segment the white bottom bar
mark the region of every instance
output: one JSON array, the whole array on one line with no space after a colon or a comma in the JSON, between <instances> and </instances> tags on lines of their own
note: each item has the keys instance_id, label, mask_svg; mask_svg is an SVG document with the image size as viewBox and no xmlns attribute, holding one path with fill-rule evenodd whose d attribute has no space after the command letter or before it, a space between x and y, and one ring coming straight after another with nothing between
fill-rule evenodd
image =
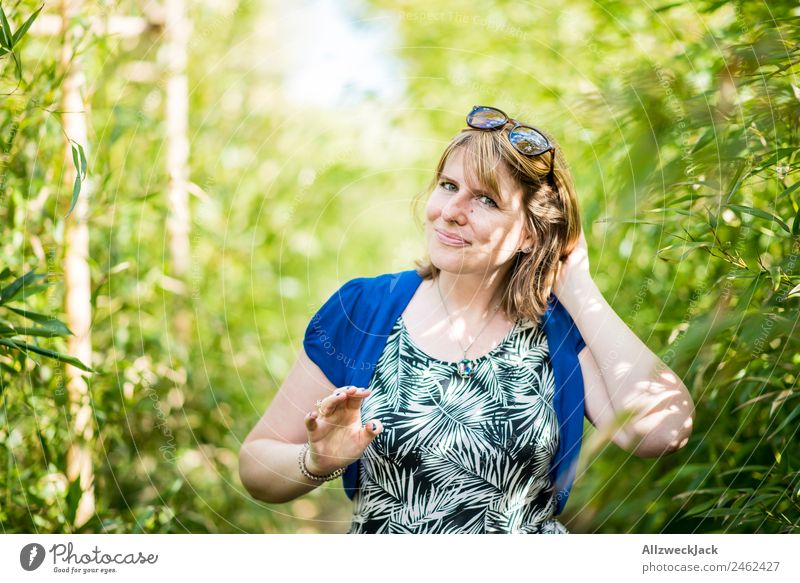
<instances>
[{"instance_id":1,"label":"white bottom bar","mask_svg":"<svg viewBox=\"0 0 800 583\"><path fill-rule=\"evenodd\" d=\"M177 535L0 535L0 573L3 581L75 581L88 579L121 582L163 581L192 575L205 582L214 578L271 581L374 583L397 581L487 582L514 576L523 581L559 580L612 581L662 581L679 575L682 581L800 582L800 535L570 535L565 536L525 535Z\"/></svg>"}]
</instances>

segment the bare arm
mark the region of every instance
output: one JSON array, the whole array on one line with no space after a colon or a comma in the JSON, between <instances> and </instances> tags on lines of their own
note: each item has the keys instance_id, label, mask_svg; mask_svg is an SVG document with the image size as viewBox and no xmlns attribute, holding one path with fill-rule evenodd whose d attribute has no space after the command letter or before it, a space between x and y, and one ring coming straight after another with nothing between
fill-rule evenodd
<instances>
[{"instance_id":1,"label":"bare arm","mask_svg":"<svg viewBox=\"0 0 800 583\"><path fill-rule=\"evenodd\" d=\"M301 348L296 362L267 410L247 437L241 448L239 458L239 473L243 484L253 497L269 503L287 502L312 490L322 483L304 477L298 466L298 453L308 437L303 419L309 411L315 410L315 402L330 395L336 389ZM309 471L315 473L312 466L308 464Z\"/></svg>"},{"instance_id":2,"label":"bare arm","mask_svg":"<svg viewBox=\"0 0 800 583\"><path fill-rule=\"evenodd\" d=\"M583 291L581 296L566 294L564 304L572 315L587 345L579 356L581 365L596 373L588 385L584 382L590 419L603 423L622 415L630 416L622 430L616 433L614 442L641 457L655 457L673 452L685 445L692 431L694 416L693 401L682 381L628 328L605 300L592 280L588 280L581 286L572 289ZM587 357L582 354L590 351L591 355Z\"/></svg>"},{"instance_id":3,"label":"bare arm","mask_svg":"<svg viewBox=\"0 0 800 583\"><path fill-rule=\"evenodd\" d=\"M260 438L244 443L239 453L239 470L240 478L245 487L254 498L270 503L281 503L290 501L314 489L322 483L308 478L301 473L298 464L298 456L303 444L284 443L280 441L264 438Z\"/></svg>"},{"instance_id":4,"label":"bare arm","mask_svg":"<svg viewBox=\"0 0 800 583\"><path fill-rule=\"evenodd\" d=\"M625 423L627 417L635 417L635 409L618 410L609 396L606 385L591 351L586 347L578 354L584 383L586 416L604 437L623 449L641 457L657 457L676 450L685 444L686 434L682 432L665 436L656 431L644 430L644 434L638 434L635 427Z\"/></svg>"},{"instance_id":5,"label":"bare arm","mask_svg":"<svg viewBox=\"0 0 800 583\"><path fill-rule=\"evenodd\" d=\"M348 387L336 388L301 348L296 362L268 409L244 441L239 453L239 472L242 483L253 497L271 503L283 503L303 495L323 483L306 477L299 468L298 455L307 439L312 445L306 455L306 467L314 475L326 475L359 459L363 450L383 428L377 419L366 427L361 425L360 406L362 399L369 396L370 391ZM323 418L316 413L316 402L323 399Z\"/></svg>"},{"instance_id":6,"label":"bare arm","mask_svg":"<svg viewBox=\"0 0 800 583\"><path fill-rule=\"evenodd\" d=\"M614 433L612 440L618 445L640 457L655 457L673 452L686 444L692 431L694 419L694 403L686 387L679 377L646 346L615 312L607 302L591 277L588 266L588 253L585 238L581 232L579 244L566 260L554 289L555 294L573 318L587 345L578 356L583 373L587 415L599 429L609 429ZM620 431L612 426L620 416L628 417Z\"/></svg>"}]
</instances>

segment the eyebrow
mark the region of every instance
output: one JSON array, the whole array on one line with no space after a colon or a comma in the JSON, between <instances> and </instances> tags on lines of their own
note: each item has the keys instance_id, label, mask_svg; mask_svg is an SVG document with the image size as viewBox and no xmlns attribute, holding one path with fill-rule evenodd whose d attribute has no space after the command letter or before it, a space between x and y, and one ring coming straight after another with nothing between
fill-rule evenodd
<instances>
[{"instance_id":1,"label":"eyebrow","mask_svg":"<svg viewBox=\"0 0 800 583\"><path fill-rule=\"evenodd\" d=\"M482 190L476 190L476 194L480 194L489 196L493 197L502 202L505 202L503 197L499 192L495 194L487 190L480 189ZM440 178L454 183L459 185L459 182L443 173L440 173Z\"/></svg>"}]
</instances>

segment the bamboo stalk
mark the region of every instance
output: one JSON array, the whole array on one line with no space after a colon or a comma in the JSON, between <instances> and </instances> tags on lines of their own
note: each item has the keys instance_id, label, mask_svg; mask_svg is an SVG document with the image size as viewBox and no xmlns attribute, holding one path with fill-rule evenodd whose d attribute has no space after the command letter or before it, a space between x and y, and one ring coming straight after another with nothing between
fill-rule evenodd
<instances>
[{"instance_id":1,"label":"bamboo stalk","mask_svg":"<svg viewBox=\"0 0 800 583\"><path fill-rule=\"evenodd\" d=\"M91 367L92 353L90 330L91 324L91 280L88 262L89 250L88 212L90 195L88 182L84 182L77 203L65 224L64 262L65 308L67 323L74 335L69 338L68 352ZM93 414L88 383L77 368L65 365L73 434L67 457L67 478L71 481L80 480L81 495L74 520L74 527L81 527L95 514L94 473L91 444L94 438ZM72 142L79 144L88 152L87 105L83 99L86 83L79 56L74 54L75 31L70 26L71 17L82 8L82 0L61 0L62 40L61 67L66 73L62 87L61 117L64 131L69 139L65 146L64 188L71 194L77 170L73 167Z\"/></svg>"},{"instance_id":2,"label":"bamboo stalk","mask_svg":"<svg viewBox=\"0 0 800 583\"><path fill-rule=\"evenodd\" d=\"M188 82L186 74L189 33L189 25L186 14L185 0L165 0L165 52L167 61L166 110L168 192L168 206L167 229L168 233L172 274L183 281L188 273L191 252L189 239L190 225L190 216L188 192L188 170L189 152L188 129Z\"/></svg>"}]
</instances>

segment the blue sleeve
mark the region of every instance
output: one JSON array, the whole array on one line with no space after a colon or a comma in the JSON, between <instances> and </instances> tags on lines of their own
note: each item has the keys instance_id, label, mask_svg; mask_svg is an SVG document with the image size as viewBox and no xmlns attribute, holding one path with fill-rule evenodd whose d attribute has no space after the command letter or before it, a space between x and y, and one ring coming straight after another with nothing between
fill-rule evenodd
<instances>
[{"instance_id":1,"label":"blue sleeve","mask_svg":"<svg viewBox=\"0 0 800 583\"><path fill-rule=\"evenodd\" d=\"M575 346L575 352L578 353L586 346L586 344L578 328L574 323L574 321L572 321L571 337L571 341L573 341ZM572 319L570 315L570 321Z\"/></svg>"},{"instance_id":2,"label":"blue sleeve","mask_svg":"<svg viewBox=\"0 0 800 583\"><path fill-rule=\"evenodd\" d=\"M567 335L569 346L573 346L577 355L586 345L586 344L578 328L573 319L562 303L561 305L562 310L566 316L566 320L568 328Z\"/></svg>"},{"instance_id":3,"label":"blue sleeve","mask_svg":"<svg viewBox=\"0 0 800 583\"><path fill-rule=\"evenodd\" d=\"M349 359L350 344L349 340L352 336L353 327L351 318L352 310L360 295L360 287L357 280L350 280L333 293L312 318L307 327L303 342L304 349L309 358L316 364L335 387L345 386L346 363Z\"/></svg>"}]
</instances>

